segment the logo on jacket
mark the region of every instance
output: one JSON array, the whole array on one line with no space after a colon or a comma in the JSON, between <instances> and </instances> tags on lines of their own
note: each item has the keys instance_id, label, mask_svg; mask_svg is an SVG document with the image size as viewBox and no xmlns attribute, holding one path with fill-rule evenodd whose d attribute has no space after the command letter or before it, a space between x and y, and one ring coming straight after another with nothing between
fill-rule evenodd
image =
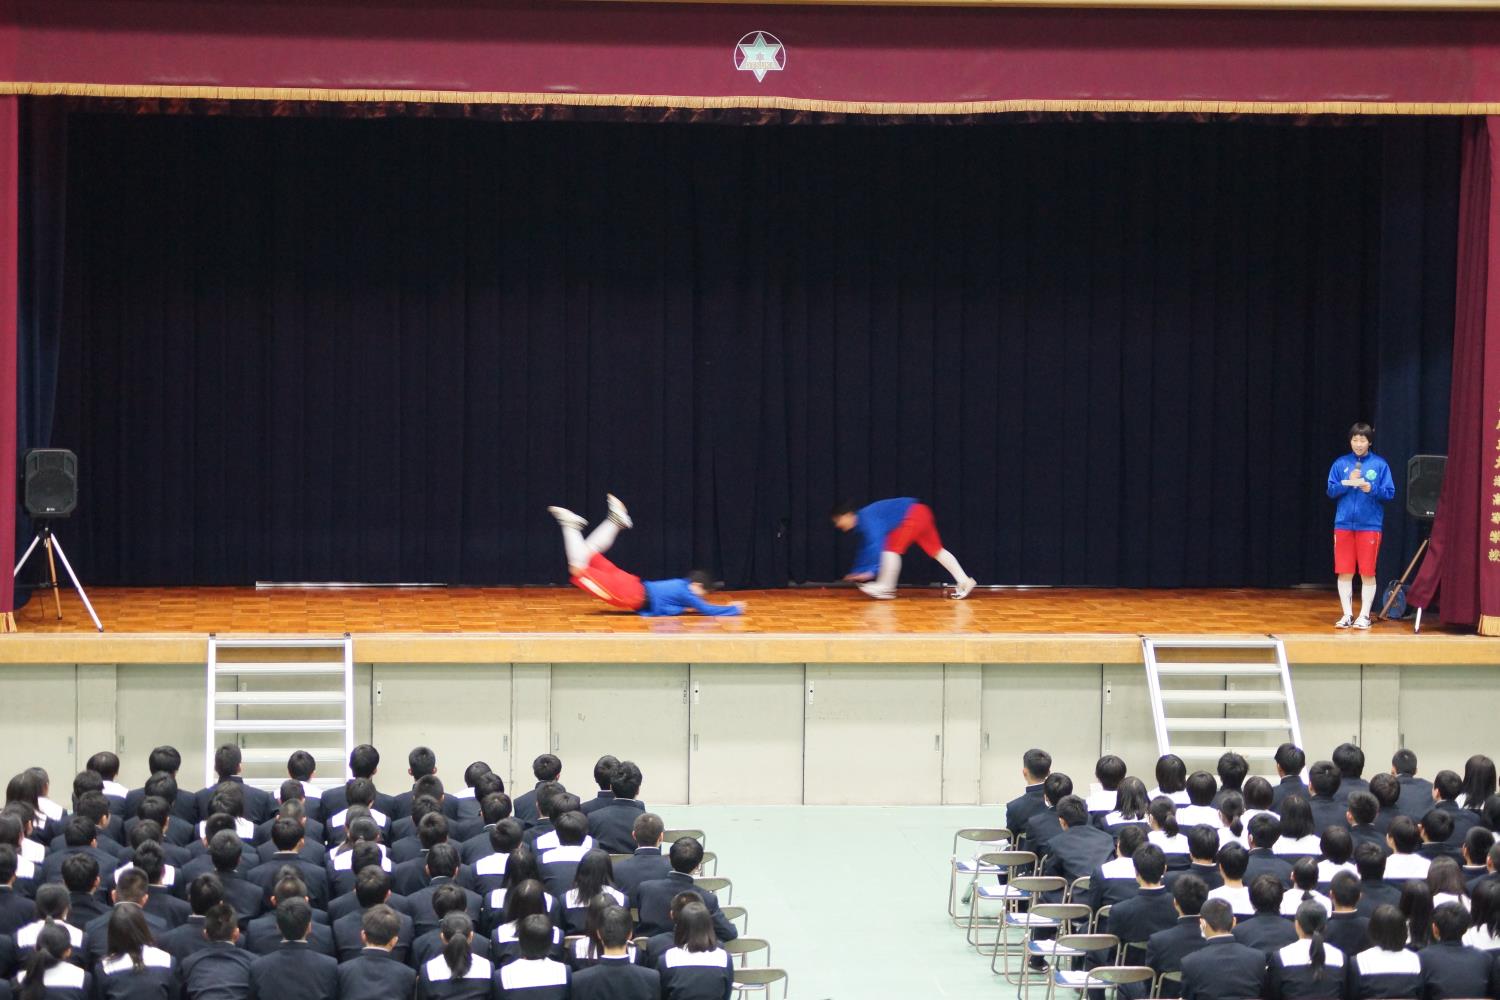
<instances>
[{"instance_id":1,"label":"logo on jacket","mask_svg":"<svg viewBox=\"0 0 1500 1000\"><path fill-rule=\"evenodd\" d=\"M775 36L763 31L752 31L743 36L737 44L734 53L734 65L736 69L753 73L758 82L763 82L767 73L784 70L787 62L786 48Z\"/></svg>"},{"instance_id":2,"label":"logo on jacket","mask_svg":"<svg viewBox=\"0 0 1500 1000\"><path fill-rule=\"evenodd\" d=\"M1367 480L1372 482L1378 477L1375 469L1366 469L1364 475Z\"/></svg>"}]
</instances>

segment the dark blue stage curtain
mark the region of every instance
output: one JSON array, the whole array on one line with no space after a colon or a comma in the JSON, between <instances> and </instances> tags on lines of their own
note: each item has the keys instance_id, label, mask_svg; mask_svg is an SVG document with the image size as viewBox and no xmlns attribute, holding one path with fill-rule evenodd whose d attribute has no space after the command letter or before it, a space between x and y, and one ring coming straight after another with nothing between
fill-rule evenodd
<instances>
[{"instance_id":1,"label":"dark blue stage curtain","mask_svg":"<svg viewBox=\"0 0 1500 1000\"><path fill-rule=\"evenodd\" d=\"M1402 472L1409 453L1444 450L1453 318L1459 122L1413 120L1330 124L1186 120L802 127L78 115L70 124L60 367L52 441L81 455L82 508L62 531L88 583L170 585L332 580L542 584L567 579L550 502L600 517L606 490L626 498L638 520L610 556L649 578L710 566L736 587L837 579L851 549L826 520L834 501L914 494L932 503L946 541L982 582L1130 586L1280 586L1331 578L1331 519L1324 478L1354 419L1377 423L1376 447ZM1389 508L1385 577L1416 544L1399 496ZM918 554L908 561L907 581L940 580L942 570Z\"/></svg>"}]
</instances>

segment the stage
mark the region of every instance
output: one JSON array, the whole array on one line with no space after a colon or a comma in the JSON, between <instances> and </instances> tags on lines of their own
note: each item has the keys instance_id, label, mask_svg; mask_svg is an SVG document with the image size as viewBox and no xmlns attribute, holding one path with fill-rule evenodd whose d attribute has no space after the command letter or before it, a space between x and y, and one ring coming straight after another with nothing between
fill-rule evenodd
<instances>
[{"instance_id":1,"label":"stage","mask_svg":"<svg viewBox=\"0 0 1500 1000\"><path fill-rule=\"evenodd\" d=\"M1500 655L1492 642L1446 629L1430 619L1418 636L1410 621L1377 622L1369 632L1333 630L1338 604L1333 592L1314 589L1269 590L981 589L964 602L951 601L938 589L906 588L895 601L876 602L845 586L735 592L714 597L747 601L748 613L740 618L647 618L612 610L573 588L350 588L335 589L175 588L97 588L89 594L107 631L97 635L75 593L64 591L62 620L58 622L50 594L39 593L16 615L20 634L4 638L3 660L11 662L201 662L208 634L353 634L360 662L651 662L1139 663L1141 635L1274 635L1285 639L1290 662L1325 664L1493 664Z\"/></svg>"}]
</instances>

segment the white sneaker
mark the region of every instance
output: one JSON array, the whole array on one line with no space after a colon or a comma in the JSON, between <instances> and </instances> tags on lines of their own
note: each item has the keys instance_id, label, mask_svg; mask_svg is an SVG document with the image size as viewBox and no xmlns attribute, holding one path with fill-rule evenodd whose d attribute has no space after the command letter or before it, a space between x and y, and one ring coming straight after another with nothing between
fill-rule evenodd
<instances>
[{"instance_id":1,"label":"white sneaker","mask_svg":"<svg viewBox=\"0 0 1500 1000\"><path fill-rule=\"evenodd\" d=\"M546 509L562 527L571 527L581 531L588 523L585 518L565 508L557 506L550 506Z\"/></svg>"},{"instance_id":2,"label":"white sneaker","mask_svg":"<svg viewBox=\"0 0 1500 1000\"><path fill-rule=\"evenodd\" d=\"M859 589L869 597L879 600L887 600L894 599L896 595L893 589L883 587L874 582L860 584Z\"/></svg>"},{"instance_id":3,"label":"white sneaker","mask_svg":"<svg viewBox=\"0 0 1500 1000\"><path fill-rule=\"evenodd\" d=\"M951 595L952 599L957 600L961 600L967 597L977 585L977 579L970 577L957 585Z\"/></svg>"},{"instance_id":4,"label":"white sneaker","mask_svg":"<svg viewBox=\"0 0 1500 1000\"><path fill-rule=\"evenodd\" d=\"M1368 616L1362 615L1354 620L1353 625L1354 629L1367 630L1371 627L1371 622Z\"/></svg>"},{"instance_id":5,"label":"white sneaker","mask_svg":"<svg viewBox=\"0 0 1500 1000\"><path fill-rule=\"evenodd\" d=\"M1350 628L1353 623L1353 617L1349 614L1345 614L1335 623L1334 627L1337 629L1345 629Z\"/></svg>"},{"instance_id":6,"label":"white sneaker","mask_svg":"<svg viewBox=\"0 0 1500 1000\"><path fill-rule=\"evenodd\" d=\"M609 518L622 528L628 529L633 527L633 521L630 517L626 506L616 497L612 494L606 494Z\"/></svg>"}]
</instances>

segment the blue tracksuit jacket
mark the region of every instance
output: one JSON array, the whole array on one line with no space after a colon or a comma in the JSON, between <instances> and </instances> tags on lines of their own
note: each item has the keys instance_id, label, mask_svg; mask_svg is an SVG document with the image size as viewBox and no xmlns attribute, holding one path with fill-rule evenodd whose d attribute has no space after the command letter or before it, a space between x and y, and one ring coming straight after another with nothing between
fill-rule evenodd
<instances>
[{"instance_id":1,"label":"blue tracksuit jacket","mask_svg":"<svg viewBox=\"0 0 1500 1000\"><path fill-rule=\"evenodd\" d=\"M1383 503L1394 498L1395 486L1388 464L1371 451L1362 460L1351 451L1333 462L1327 481L1327 496L1336 500L1335 529L1362 531L1381 531L1383 524ZM1360 464L1363 477L1372 485L1369 494L1357 488L1342 485L1342 480L1349 479L1356 465Z\"/></svg>"}]
</instances>

